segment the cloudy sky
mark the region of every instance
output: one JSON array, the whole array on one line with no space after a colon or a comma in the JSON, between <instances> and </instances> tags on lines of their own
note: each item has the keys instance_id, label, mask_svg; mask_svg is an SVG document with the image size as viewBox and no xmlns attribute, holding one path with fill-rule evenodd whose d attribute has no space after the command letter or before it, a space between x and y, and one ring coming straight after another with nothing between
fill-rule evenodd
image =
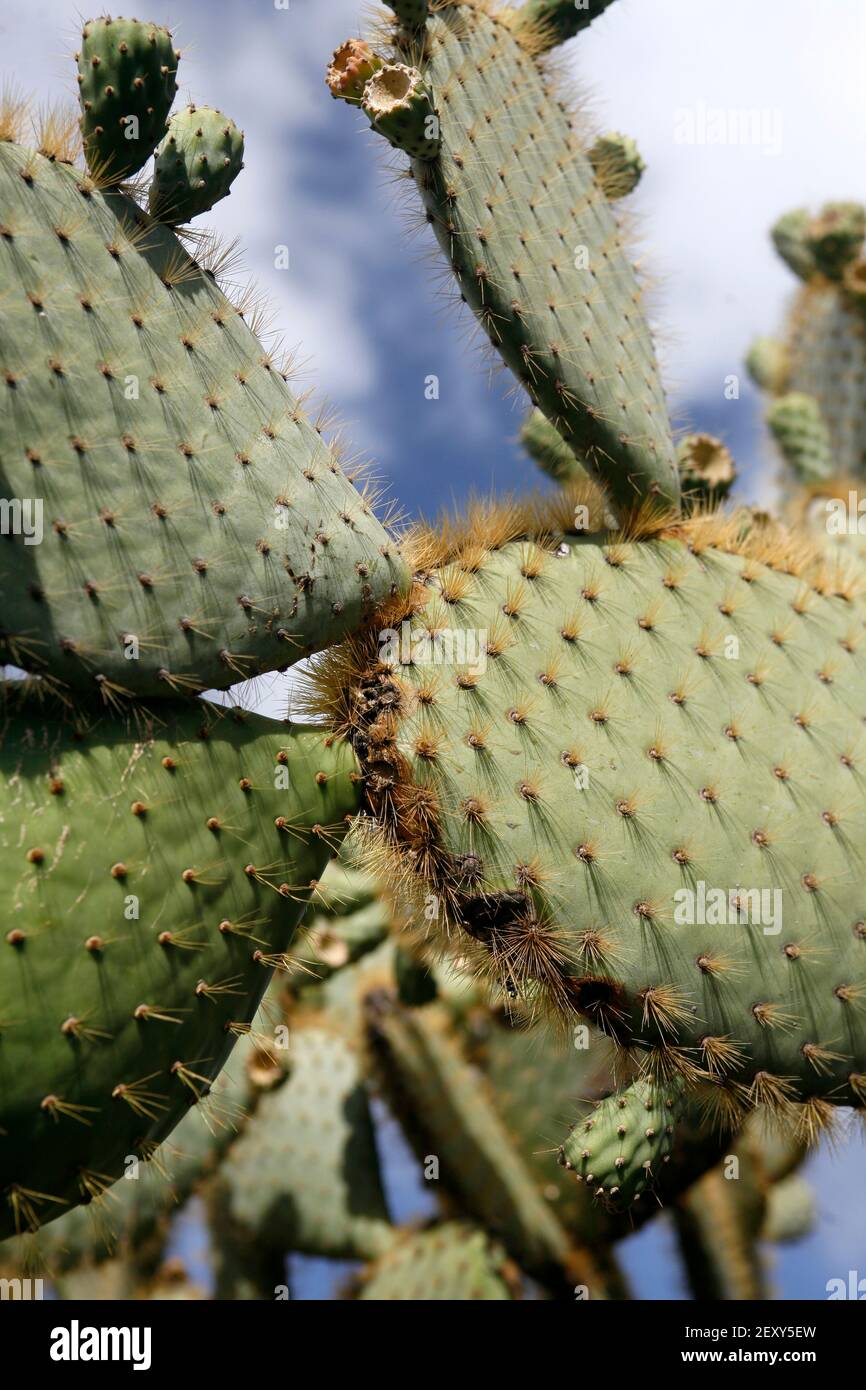
<instances>
[{"instance_id":1,"label":"cloudy sky","mask_svg":"<svg viewBox=\"0 0 866 1390\"><path fill-rule=\"evenodd\" d=\"M246 166L231 195L211 216L218 231L243 239L248 270L270 295L277 330L308 362L308 380L338 406L357 442L407 509L431 512L474 489L511 488L536 479L514 442L521 415L502 378L490 378L472 345L471 325L445 306L425 257L428 241L410 239L383 166L382 151L361 117L330 99L322 80L332 49L361 26L360 0L355 0L243 0L150 0L148 17L175 26L183 51L181 94L224 109L246 130ZM866 3L848 0L619 0L571 49L569 61L597 121L635 136L648 167L636 198L645 258L655 275L654 321L677 417L726 436L739 460L744 496L756 500L766 487L766 457L756 399L743 377L740 400L725 400L724 380L738 372L751 337L778 325L794 283L768 247L767 228L779 213L795 205L862 196L866 156ZM787 1296L821 1297L824 1279L843 1274L866 1247L861 1150L818 1160L823 1221L808 1247L781 1260L780 1283ZM75 91L71 56L82 12L71 0L29 0L0 13L0 66L40 100ZM634 1255L647 1296L657 1295L658 1232ZM285 685L271 682L266 709L285 708ZM427 375L440 377L440 400L424 400ZM274 268L277 246L289 247L290 269Z\"/></svg>"}]
</instances>

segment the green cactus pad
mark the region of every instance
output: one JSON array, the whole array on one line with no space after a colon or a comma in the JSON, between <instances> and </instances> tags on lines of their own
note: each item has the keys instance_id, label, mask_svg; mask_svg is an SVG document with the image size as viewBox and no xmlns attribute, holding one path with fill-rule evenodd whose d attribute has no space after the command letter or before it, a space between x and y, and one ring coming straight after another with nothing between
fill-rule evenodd
<instances>
[{"instance_id":1,"label":"green cactus pad","mask_svg":"<svg viewBox=\"0 0 866 1390\"><path fill-rule=\"evenodd\" d=\"M423 162L435 159L440 149L439 120L431 87L418 70L401 63L380 67L366 83L362 99L362 106L375 130L396 148Z\"/></svg>"},{"instance_id":2,"label":"green cactus pad","mask_svg":"<svg viewBox=\"0 0 866 1390\"><path fill-rule=\"evenodd\" d=\"M77 170L10 143L0 143L0 291L4 305L0 339L2 492L6 498L29 499L42 509L42 543L16 533L4 539L0 575L3 604L0 658L69 685L109 693L162 694L229 685L245 676L287 665L347 632L407 574L386 532L354 488L243 318L166 227L151 224L132 201L119 192L101 191Z\"/></svg>"},{"instance_id":3,"label":"green cactus pad","mask_svg":"<svg viewBox=\"0 0 866 1390\"><path fill-rule=\"evenodd\" d=\"M599 1102L587 1118L579 1121L561 1150L561 1162L597 1196L622 1210L655 1185L665 1164L669 1163L674 1147L675 1131L682 1105L681 1089L658 1086L646 1081L637 1081L631 1086Z\"/></svg>"},{"instance_id":4,"label":"green cactus pad","mask_svg":"<svg viewBox=\"0 0 866 1390\"><path fill-rule=\"evenodd\" d=\"M112 177L131 176L148 160L161 136L177 90L176 75L179 56L167 27L106 16L85 22L80 51L76 54L80 102L82 107L81 128L86 157L91 169L103 171Z\"/></svg>"},{"instance_id":5,"label":"green cactus pad","mask_svg":"<svg viewBox=\"0 0 866 1390\"><path fill-rule=\"evenodd\" d=\"M771 396L769 423L794 474L785 492L794 494L794 483L811 482L831 476L845 480L866 475L866 316L863 311L866 277L860 253L863 241L864 208L857 203L829 203L813 218L803 209L782 218L772 233L778 251L803 281L787 319L783 341L761 337L752 346L746 364L756 384ZM792 395L797 406L782 398ZM814 403L806 408L804 396Z\"/></svg>"},{"instance_id":6,"label":"green cactus pad","mask_svg":"<svg viewBox=\"0 0 866 1390\"><path fill-rule=\"evenodd\" d=\"M219 111L207 106L191 104L170 118L165 136L156 149L153 180L149 190L149 208L152 215L169 224L184 223L213 207L216 202L229 194L231 185L243 167L244 139L234 122Z\"/></svg>"},{"instance_id":7,"label":"green cactus pad","mask_svg":"<svg viewBox=\"0 0 866 1390\"><path fill-rule=\"evenodd\" d=\"M692 1296L696 1301L725 1301L762 1300L769 1297L765 1269L758 1243L766 1207L765 1191L753 1164L743 1154L738 1177L730 1178L719 1168L708 1174L673 1209L674 1224Z\"/></svg>"},{"instance_id":8,"label":"green cactus pad","mask_svg":"<svg viewBox=\"0 0 866 1390\"><path fill-rule=\"evenodd\" d=\"M571 449L565 442L560 434L540 410L535 409L529 414L521 428L520 439L527 452L540 468L557 482L564 483L587 478L588 474Z\"/></svg>"},{"instance_id":9,"label":"green cactus pad","mask_svg":"<svg viewBox=\"0 0 866 1390\"><path fill-rule=\"evenodd\" d=\"M73 1207L34 1233L26 1233L1 1249L16 1254L21 1270L32 1267L34 1258L52 1280L67 1270L94 1266L119 1255L140 1275L152 1273L161 1262L172 1218L212 1170L237 1136L256 1091L251 1063L261 1061L257 1045L250 1035L241 1038L213 1084L206 1106L193 1106L153 1157L131 1169L97 1201Z\"/></svg>"},{"instance_id":10,"label":"green cactus pad","mask_svg":"<svg viewBox=\"0 0 866 1390\"><path fill-rule=\"evenodd\" d=\"M522 15L454 1L436 10L428 21L422 58L408 44L405 61L417 61L436 98L441 134L439 157L416 159L411 169L426 214L458 280L460 292L526 391L597 478L607 484L622 510L629 510L650 494L676 504L678 481L666 403L635 273L627 253L615 211L600 186L580 135L580 119L553 95L544 68L509 25ZM569 5L570 17L582 24L591 16Z\"/></svg>"},{"instance_id":11,"label":"green cactus pad","mask_svg":"<svg viewBox=\"0 0 866 1390\"><path fill-rule=\"evenodd\" d=\"M438 907L439 934L456 934L506 989L561 1016L586 1013L659 1075L707 1073L719 1082L720 1103L748 1106L767 1101L808 1127L832 1104L857 1104L866 1094L866 1016L859 1006L866 969L864 803L860 793L864 675L863 604L857 579L814 559L807 537L763 527L747 515L693 521L639 542L555 533L555 519L573 505L565 498L532 523L509 510L474 519L439 548L440 563L415 597L399 649L381 643L378 629L364 651L332 658L351 693L339 714L367 773L366 804L424 898ZM799 1112L788 1102L816 1101Z\"/></svg>"},{"instance_id":12,"label":"green cactus pad","mask_svg":"<svg viewBox=\"0 0 866 1390\"><path fill-rule=\"evenodd\" d=\"M608 132L598 137L588 151L588 157L606 197L611 201L627 196L636 188L646 167L635 142L631 137L618 132Z\"/></svg>"},{"instance_id":13,"label":"green cactus pad","mask_svg":"<svg viewBox=\"0 0 866 1390\"><path fill-rule=\"evenodd\" d=\"M777 220L771 230L771 238L778 255L799 278L806 281L813 275L816 268L813 253L808 241L808 231L810 220L808 209L800 208L785 214Z\"/></svg>"},{"instance_id":14,"label":"green cactus pad","mask_svg":"<svg viewBox=\"0 0 866 1390\"><path fill-rule=\"evenodd\" d=\"M790 359L787 346L778 339L768 336L761 336L753 341L746 358L747 369L756 386L773 394L783 393L787 388L790 371Z\"/></svg>"},{"instance_id":15,"label":"green cactus pad","mask_svg":"<svg viewBox=\"0 0 866 1390\"><path fill-rule=\"evenodd\" d=\"M245 1032L275 966L281 962L309 895L357 802L350 750L315 730L285 726L263 718L164 701L151 727L101 718L98 708L79 708L74 727L30 703L7 712L1 754L6 809L1 849L5 890L0 968L0 1236L34 1227L101 1193L134 1158L145 1158L209 1089L238 1034Z\"/></svg>"},{"instance_id":16,"label":"green cactus pad","mask_svg":"<svg viewBox=\"0 0 866 1390\"><path fill-rule=\"evenodd\" d=\"M462 1223L448 1222L423 1232L408 1231L402 1234L387 1253L362 1276L356 1295L360 1300L383 1301L506 1301L516 1297L517 1271L507 1263L504 1253L482 1230Z\"/></svg>"},{"instance_id":17,"label":"green cactus pad","mask_svg":"<svg viewBox=\"0 0 866 1390\"><path fill-rule=\"evenodd\" d=\"M864 476L866 472L866 320L847 289L847 281L843 286L811 284L803 288L795 301L787 324L790 371L784 390L812 395L818 402L829 434L833 473L837 476Z\"/></svg>"},{"instance_id":18,"label":"green cactus pad","mask_svg":"<svg viewBox=\"0 0 866 1390\"><path fill-rule=\"evenodd\" d=\"M350 1041L326 1022L297 1019L292 1029L286 1080L260 1099L255 1115L221 1167L218 1181L227 1218L243 1231L247 1244L280 1252L290 1250L330 1258L372 1259L390 1244L391 1230L381 1183L374 1133L357 1052Z\"/></svg>"},{"instance_id":19,"label":"green cactus pad","mask_svg":"<svg viewBox=\"0 0 866 1390\"><path fill-rule=\"evenodd\" d=\"M767 424L785 460L803 483L817 482L832 476L834 460L829 432L818 401L811 395L800 392L789 392L773 402L767 414Z\"/></svg>"}]
</instances>

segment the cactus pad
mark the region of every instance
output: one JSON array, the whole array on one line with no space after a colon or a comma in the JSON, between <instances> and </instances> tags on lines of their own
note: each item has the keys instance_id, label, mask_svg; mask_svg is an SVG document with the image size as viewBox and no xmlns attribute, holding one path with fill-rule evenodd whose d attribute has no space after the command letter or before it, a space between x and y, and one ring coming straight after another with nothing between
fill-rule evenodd
<instances>
[{"instance_id":1,"label":"cactus pad","mask_svg":"<svg viewBox=\"0 0 866 1390\"><path fill-rule=\"evenodd\" d=\"M177 90L176 76L179 54L174 48L171 32L162 26L107 16L86 21L77 58L79 94L82 108L81 128L86 156L91 169L103 169L112 177L132 175L146 163L161 136Z\"/></svg>"},{"instance_id":2,"label":"cactus pad","mask_svg":"<svg viewBox=\"0 0 866 1390\"><path fill-rule=\"evenodd\" d=\"M516 1297L517 1272L506 1260L504 1253L482 1230L461 1223L449 1222L423 1232L404 1232L387 1253L363 1275L358 1287L357 1297L362 1300L383 1301L505 1301Z\"/></svg>"},{"instance_id":3,"label":"cactus pad","mask_svg":"<svg viewBox=\"0 0 866 1390\"><path fill-rule=\"evenodd\" d=\"M472 945L503 988L561 1016L585 1013L659 1075L712 1076L721 1101L736 1107L770 1103L809 1128L834 1104L859 1104L866 1094L866 1016L859 1006L866 969L864 806L860 791L864 676L863 603L859 581L811 556L807 537L759 526L748 515L688 522L636 541L554 533L574 499L565 497L532 524L515 509L469 519L465 530L426 544L439 559L407 610L399 648L373 638L324 664L321 697L351 736L367 775L366 804L426 902L437 904L439 931Z\"/></svg>"},{"instance_id":4,"label":"cactus pad","mask_svg":"<svg viewBox=\"0 0 866 1390\"><path fill-rule=\"evenodd\" d=\"M664 1165L670 1161L674 1146L675 1129L682 1103L680 1092L644 1081L638 1082L598 1103L590 1115L578 1122L561 1151L561 1160L596 1195L622 1209L653 1187Z\"/></svg>"},{"instance_id":5,"label":"cactus pad","mask_svg":"<svg viewBox=\"0 0 866 1390\"><path fill-rule=\"evenodd\" d=\"M210 208L229 193L231 185L243 166L244 139L234 122L221 112L206 106L191 104L170 118L165 136L156 150L153 179L149 192L149 209L156 218L171 224L185 223Z\"/></svg>"},{"instance_id":6,"label":"cactus pad","mask_svg":"<svg viewBox=\"0 0 866 1390\"><path fill-rule=\"evenodd\" d=\"M0 335L2 488L5 497L36 499L43 513L41 544L16 534L3 539L0 575L3 603L0 657L30 671L48 671L56 681L119 696L224 687L259 670L285 666L350 629L405 573L389 537L347 478L241 315L165 226L155 226L120 192L101 191L80 172L11 143L0 143L0 289L5 307Z\"/></svg>"},{"instance_id":7,"label":"cactus pad","mask_svg":"<svg viewBox=\"0 0 866 1390\"><path fill-rule=\"evenodd\" d=\"M526 391L626 510L654 492L675 503L678 484L666 405L638 285L616 218L587 154L578 119L554 93L528 38L520 39L521 11L511 12L454 0L432 12L424 32L423 55L408 38L396 55L418 65L433 94L440 119L441 145L437 158L427 149L411 168L426 214L458 280L460 292ZM569 6L569 18L585 24L591 15ZM550 18L558 19L565 6L552 6Z\"/></svg>"},{"instance_id":8,"label":"cactus pad","mask_svg":"<svg viewBox=\"0 0 866 1390\"><path fill-rule=\"evenodd\" d=\"M218 1176L228 1219L240 1227L249 1243L279 1252L290 1250L331 1258L373 1258L390 1244L391 1230L380 1178L374 1133L357 1053L349 1041L327 1024L299 1018L292 1027L286 1079L261 1098L252 1121L233 1146Z\"/></svg>"},{"instance_id":9,"label":"cactus pad","mask_svg":"<svg viewBox=\"0 0 866 1390\"><path fill-rule=\"evenodd\" d=\"M160 718L149 729L99 718L99 709L80 709L73 726L28 703L7 713L0 754L6 807L3 838L4 928L0 959L0 1235L36 1227L77 1203L90 1200L121 1175L131 1158L147 1158L195 1102L205 1097L236 1037L246 1031L275 965L280 965L305 903L356 801L349 751L312 730L286 727L266 719L161 702Z\"/></svg>"}]
</instances>

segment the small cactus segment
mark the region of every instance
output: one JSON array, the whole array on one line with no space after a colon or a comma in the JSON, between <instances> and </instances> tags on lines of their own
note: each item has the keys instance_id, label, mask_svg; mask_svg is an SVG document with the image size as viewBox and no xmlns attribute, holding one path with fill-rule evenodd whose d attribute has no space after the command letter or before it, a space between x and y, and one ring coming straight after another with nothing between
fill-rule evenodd
<instances>
[{"instance_id":1,"label":"small cactus segment","mask_svg":"<svg viewBox=\"0 0 866 1390\"><path fill-rule=\"evenodd\" d=\"M733 457L723 442L714 436L704 433L689 435L678 445L678 459L683 496L693 505L715 506L728 495L736 479L736 468Z\"/></svg>"},{"instance_id":2,"label":"small cactus segment","mask_svg":"<svg viewBox=\"0 0 866 1390\"><path fill-rule=\"evenodd\" d=\"M635 142L632 138L619 132L608 132L598 137L588 151L588 157L606 197L612 201L628 196L637 186L646 167Z\"/></svg>"},{"instance_id":3,"label":"small cactus segment","mask_svg":"<svg viewBox=\"0 0 866 1390\"><path fill-rule=\"evenodd\" d=\"M261 1098L252 1121L233 1146L219 1171L220 1206L252 1247L280 1252L291 1251L332 1258L367 1259L380 1255L390 1242L391 1231L379 1170L374 1133L357 1051L348 1039L325 1022L300 1019L293 1020L285 1079Z\"/></svg>"},{"instance_id":4,"label":"small cactus segment","mask_svg":"<svg viewBox=\"0 0 866 1390\"><path fill-rule=\"evenodd\" d=\"M149 208L152 215L171 225L188 222L228 195L232 184L243 167L244 137L233 121L221 112L207 106L191 104L170 118L165 136L156 149L153 180L149 190Z\"/></svg>"},{"instance_id":5,"label":"small cactus segment","mask_svg":"<svg viewBox=\"0 0 866 1390\"><path fill-rule=\"evenodd\" d=\"M790 392L774 401L767 414L767 424L784 458L801 482L809 483L818 482L831 476L834 470L834 457L829 433L818 402L815 398L802 392Z\"/></svg>"},{"instance_id":6,"label":"small cactus segment","mask_svg":"<svg viewBox=\"0 0 866 1390\"><path fill-rule=\"evenodd\" d=\"M617 205L608 202L580 135L580 118L553 96L543 66L509 26L507 13L461 2L433 11L425 29L423 56L398 43L398 58L418 62L424 83L435 94L440 142L429 140L412 166L413 178L432 228L457 278L461 294L525 390L595 477L607 485L622 511L629 511L650 495L677 504L678 479L667 407L638 283L618 221ZM373 76L365 89L365 105L392 72L408 83L407 69L400 63ZM387 129L388 138L407 149L410 140ZM568 5L570 16L585 23L588 14Z\"/></svg>"},{"instance_id":7,"label":"small cactus segment","mask_svg":"<svg viewBox=\"0 0 866 1390\"><path fill-rule=\"evenodd\" d=\"M520 439L527 452L543 471L557 482L564 483L589 478L586 470L554 426L540 410L534 409L526 418L520 432Z\"/></svg>"},{"instance_id":8,"label":"small cactus segment","mask_svg":"<svg viewBox=\"0 0 866 1390\"><path fill-rule=\"evenodd\" d=\"M273 970L281 964L306 901L357 803L351 751L316 730L164 700L152 730L139 721L100 721L99 707L79 706L74 724L28 702L7 712L0 757L8 828L0 843L4 933L0 951L0 1237L34 1228L98 1194L122 1174L131 1159L146 1159L196 1102L203 1101L237 1037L246 1031Z\"/></svg>"},{"instance_id":9,"label":"small cactus segment","mask_svg":"<svg viewBox=\"0 0 866 1390\"><path fill-rule=\"evenodd\" d=\"M508 1301L518 1296L519 1272L507 1261L504 1251L480 1229L463 1223L447 1222L422 1232L407 1231L401 1234L390 1249L361 1276L355 1296L361 1301Z\"/></svg>"},{"instance_id":10,"label":"small cactus segment","mask_svg":"<svg viewBox=\"0 0 866 1390\"><path fill-rule=\"evenodd\" d=\"M406 610L402 646L385 650L376 635L341 667L349 696L339 715L367 772L366 803L423 899L438 903L440 930L463 931L502 988L561 1015L584 1013L661 1075L701 1070L719 1079L719 1103L758 1105L766 1099L807 1126L831 1104L855 1105L866 1095L866 1015L858 1006L866 961L864 810L857 788L866 650L860 638L864 608L857 579L815 557L805 536L750 523L748 516L696 518L637 542L556 532L555 518L574 508L565 494L535 519L513 508L473 518L438 544L439 562Z\"/></svg>"},{"instance_id":11,"label":"small cactus segment","mask_svg":"<svg viewBox=\"0 0 866 1390\"><path fill-rule=\"evenodd\" d=\"M360 102L367 82L383 64L368 43L351 38L335 50L325 79L334 99Z\"/></svg>"},{"instance_id":12,"label":"small cactus segment","mask_svg":"<svg viewBox=\"0 0 866 1390\"><path fill-rule=\"evenodd\" d=\"M786 390L790 375L791 364L788 349L784 342L770 336L760 336L753 341L746 358L746 365L750 375L756 386L774 395L781 394Z\"/></svg>"},{"instance_id":13,"label":"small cactus segment","mask_svg":"<svg viewBox=\"0 0 866 1390\"><path fill-rule=\"evenodd\" d=\"M416 30L422 28L427 21L428 15L429 0L385 0L394 13L398 22L405 30Z\"/></svg>"},{"instance_id":14,"label":"small cactus segment","mask_svg":"<svg viewBox=\"0 0 866 1390\"><path fill-rule=\"evenodd\" d=\"M83 27L81 47L77 55L79 95L82 109L81 129L87 163L92 171L106 173L109 177L132 176L146 163L161 136L177 90L176 75L180 54L174 48L171 32L162 26L109 16L88 20Z\"/></svg>"},{"instance_id":15,"label":"small cactus segment","mask_svg":"<svg viewBox=\"0 0 866 1390\"><path fill-rule=\"evenodd\" d=\"M805 281L811 277L816 268L813 254L808 239L808 230L810 219L809 210L800 208L785 214L778 219L771 230L771 238L778 255L799 278Z\"/></svg>"},{"instance_id":16,"label":"small cactus segment","mask_svg":"<svg viewBox=\"0 0 866 1390\"><path fill-rule=\"evenodd\" d=\"M682 1108L682 1092L679 1086L661 1086L646 1080L639 1081L599 1102L589 1116L578 1123L561 1149L561 1162L599 1198L615 1209L624 1210L653 1187L673 1151L676 1127Z\"/></svg>"},{"instance_id":17,"label":"small cactus segment","mask_svg":"<svg viewBox=\"0 0 866 1390\"><path fill-rule=\"evenodd\" d=\"M82 172L9 142L0 144L0 299L4 303L0 332L0 440L6 497L22 499L22 524L4 541L0 566L3 601L0 659L74 687L102 691L109 702L134 694L161 695L228 685L260 671L280 668L347 633L408 574L387 533L340 468L338 452L326 443L243 318L248 305L231 303L167 227L151 224L134 202L119 191L101 191Z\"/></svg>"},{"instance_id":18,"label":"small cactus segment","mask_svg":"<svg viewBox=\"0 0 866 1390\"><path fill-rule=\"evenodd\" d=\"M613 0L525 0L519 9L513 12L511 22L515 31L534 52L544 51L567 41L587 27L606 10Z\"/></svg>"},{"instance_id":19,"label":"small cactus segment","mask_svg":"<svg viewBox=\"0 0 866 1390\"><path fill-rule=\"evenodd\" d=\"M384 65L374 73L364 88L362 106L375 130L393 146L422 162L433 160L440 150L440 125L431 88L418 70L401 63Z\"/></svg>"}]
</instances>

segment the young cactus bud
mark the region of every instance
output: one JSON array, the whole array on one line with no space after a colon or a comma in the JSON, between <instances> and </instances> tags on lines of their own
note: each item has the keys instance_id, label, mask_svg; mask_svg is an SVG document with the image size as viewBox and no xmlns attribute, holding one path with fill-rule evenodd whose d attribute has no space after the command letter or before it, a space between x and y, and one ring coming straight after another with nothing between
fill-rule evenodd
<instances>
[{"instance_id":1,"label":"young cactus bud","mask_svg":"<svg viewBox=\"0 0 866 1390\"><path fill-rule=\"evenodd\" d=\"M813 252L807 241L810 218L807 209L797 209L780 217L771 230L771 238L779 256L799 278L805 281L809 280L816 268Z\"/></svg>"},{"instance_id":2,"label":"young cactus bud","mask_svg":"<svg viewBox=\"0 0 866 1390\"><path fill-rule=\"evenodd\" d=\"M678 1082L664 1088L646 1080L637 1080L625 1089L598 1102L591 1114L574 1128L560 1151L559 1162L587 1185L590 1191L612 1209L624 1210L651 1190L672 1152L676 1124L682 1114L682 1093Z\"/></svg>"},{"instance_id":3,"label":"young cactus bud","mask_svg":"<svg viewBox=\"0 0 866 1390\"><path fill-rule=\"evenodd\" d=\"M839 280L843 278L846 268L860 253L866 233L866 209L860 204L848 202L826 204L818 216L809 223L806 236L806 243L812 254L816 268L830 279Z\"/></svg>"},{"instance_id":4,"label":"young cactus bud","mask_svg":"<svg viewBox=\"0 0 866 1390\"><path fill-rule=\"evenodd\" d=\"M405 29L419 29L426 23L428 16L428 0L386 0L386 2L394 12L401 27Z\"/></svg>"},{"instance_id":5,"label":"young cactus bud","mask_svg":"<svg viewBox=\"0 0 866 1390\"><path fill-rule=\"evenodd\" d=\"M646 166L633 139L619 132L608 132L598 137L588 152L588 157L592 165L599 183L608 199L612 201L625 197L635 189Z\"/></svg>"},{"instance_id":6,"label":"young cactus bud","mask_svg":"<svg viewBox=\"0 0 866 1390\"><path fill-rule=\"evenodd\" d=\"M86 160L91 172L106 170L111 175L128 177L140 170L156 147L177 90L176 75L179 53L174 49L170 30L153 24L107 16L85 22L80 50L77 54L79 96L82 110L80 123Z\"/></svg>"},{"instance_id":7,"label":"young cactus bud","mask_svg":"<svg viewBox=\"0 0 866 1390\"><path fill-rule=\"evenodd\" d=\"M326 82L333 97L353 102L361 102L366 82L383 66L383 62L367 43L361 40L351 39L343 43L334 53L326 75Z\"/></svg>"},{"instance_id":8,"label":"young cactus bud","mask_svg":"<svg viewBox=\"0 0 866 1390\"><path fill-rule=\"evenodd\" d=\"M243 167L244 136L231 119L213 108L191 104L172 117L168 124L166 136L156 150L154 178L149 191L149 210L161 220L174 225L187 222L197 215L208 210L229 193L231 184Z\"/></svg>"},{"instance_id":9,"label":"young cactus bud","mask_svg":"<svg viewBox=\"0 0 866 1390\"><path fill-rule=\"evenodd\" d=\"M829 432L816 398L804 393L792 392L776 400L767 415L768 426L784 458L803 482L816 482L828 477L834 472Z\"/></svg>"},{"instance_id":10,"label":"young cactus bud","mask_svg":"<svg viewBox=\"0 0 866 1390\"><path fill-rule=\"evenodd\" d=\"M752 343L746 358L746 367L755 385L761 389L775 395L785 390L790 371L790 356L786 345L779 340L768 336L761 336Z\"/></svg>"},{"instance_id":11,"label":"young cactus bud","mask_svg":"<svg viewBox=\"0 0 866 1390\"><path fill-rule=\"evenodd\" d=\"M417 69L400 64L381 67L368 81L364 90L362 105L375 130L382 135L395 147L420 160L433 160L438 155L440 144L439 118L435 107L431 89Z\"/></svg>"},{"instance_id":12,"label":"young cactus bud","mask_svg":"<svg viewBox=\"0 0 866 1390\"><path fill-rule=\"evenodd\" d=\"M730 491L737 477L734 460L729 450L717 437L704 433L697 433L684 438L678 447L678 459L683 494L694 505L717 505Z\"/></svg>"}]
</instances>

